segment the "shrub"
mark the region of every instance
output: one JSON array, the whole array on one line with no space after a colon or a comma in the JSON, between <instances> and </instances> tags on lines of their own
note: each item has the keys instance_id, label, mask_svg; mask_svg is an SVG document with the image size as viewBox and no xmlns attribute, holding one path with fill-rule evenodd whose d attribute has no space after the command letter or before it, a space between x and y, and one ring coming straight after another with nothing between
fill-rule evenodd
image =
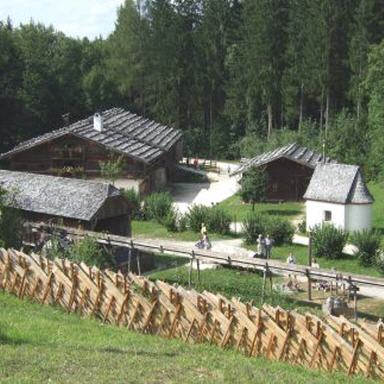
<instances>
[{"instance_id":1,"label":"shrub","mask_svg":"<svg viewBox=\"0 0 384 384\"><path fill-rule=\"evenodd\" d=\"M177 225L179 232L183 232L186 231L188 223L188 219L187 215L185 215L179 214L177 222Z\"/></svg>"},{"instance_id":2,"label":"shrub","mask_svg":"<svg viewBox=\"0 0 384 384\"><path fill-rule=\"evenodd\" d=\"M245 238L246 244L255 244L259 234L264 234L266 227L266 217L257 213L251 213L244 219L242 224L242 228Z\"/></svg>"},{"instance_id":3,"label":"shrub","mask_svg":"<svg viewBox=\"0 0 384 384\"><path fill-rule=\"evenodd\" d=\"M220 207L213 207L208 209L208 216L206 220L206 223L208 231L221 234L228 234L230 231L230 226L232 219L230 215Z\"/></svg>"},{"instance_id":4,"label":"shrub","mask_svg":"<svg viewBox=\"0 0 384 384\"><path fill-rule=\"evenodd\" d=\"M328 259L337 259L342 258L342 252L348 238L348 234L332 225L328 225L319 226L319 225L314 227L312 235L313 241L313 255L316 257L324 257Z\"/></svg>"},{"instance_id":5,"label":"shrub","mask_svg":"<svg viewBox=\"0 0 384 384\"><path fill-rule=\"evenodd\" d=\"M359 249L356 254L360 264L364 266L371 266L375 264L380 247L381 243L381 238L380 234L376 231L371 231L366 230L354 233L351 240L354 245Z\"/></svg>"},{"instance_id":6,"label":"shrub","mask_svg":"<svg viewBox=\"0 0 384 384\"><path fill-rule=\"evenodd\" d=\"M203 223L207 224L208 217L209 213L208 212L209 208L205 206L201 205L192 205L189 209L188 213L186 214L188 223L191 230L197 232L199 232L201 228L201 224Z\"/></svg>"},{"instance_id":7,"label":"shrub","mask_svg":"<svg viewBox=\"0 0 384 384\"><path fill-rule=\"evenodd\" d=\"M78 263L83 262L91 267L93 265L99 268L105 268L109 267L113 264L112 259L108 253L97 243L96 239L90 236L85 236L83 239L73 244L69 249L67 253L67 257L72 260Z\"/></svg>"},{"instance_id":8,"label":"shrub","mask_svg":"<svg viewBox=\"0 0 384 384\"><path fill-rule=\"evenodd\" d=\"M160 223L165 219L172 209L172 199L170 194L166 192L159 193L154 193L146 197L144 204L144 212L146 219L151 220L155 220Z\"/></svg>"},{"instance_id":9,"label":"shrub","mask_svg":"<svg viewBox=\"0 0 384 384\"><path fill-rule=\"evenodd\" d=\"M245 242L248 244L255 244L259 234L263 234L264 235L269 234L273 240L275 245L281 245L285 243L291 243L294 232L294 228L289 221L282 219L278 217L271 217L257 213L250 213L243 222L242 227L245 238Z\"/></svg>"},{"instance_id":10,"label":"shrub","mask_svg":"<svg viewBox=\"0 0 384 384\"><path fill-rule=\"evenodd\" d=\"M140 200L139 195L134 188L129 188L131 189L123 189L122 192L125 197L128 201L132 209L132 218L139 218L140 216Z\"/></svg>"},{"instance_id":11,"label":"shrub","mask_svg":"<svg viewBox=\"0 0 384 384\"><path fill-rule=\"evenodd\" d=\"M276 216L271 216L266 221L266 226L265 230L270 236L273 240L275 245L281 245L285 243L292 243L292 238L294 234L294 228L288 220L282 219Z\"/></svg>"},{"instance_id":12,"label":"shrub","mask_svg":"<svg viewBox=\"0 0 384 384\"><path fill-rule=\"evenodd\" d=\"M375 263L381 274L384 274L384 253L381 251L380 250L377 254L376 258Z\"/></svg>"},{"instance_id":13,"label":"shrub","mask_svg":"<svg viewBox=\"0 0 384 384\"><path fill-rule=\"evenodd\" d=\"M198 232L200 231L202 223L205 223L208 231L209 232L224 234L229 233L232 219L230 215L220 207L208 207L201 205L194 205L189 208L189 212L187 214L187 219L189 226L193 231Z\"/></svg>"},{"instance_id":14,"label":"shrub","mask_svg":"<svg viewBox=\"0 0 384 384\"><path fill-rule=\"evenodd\" d=\"M178 229L177 224L177 212L173 209L171 208L167 215L162 219L161 224L162 224L166 227L168 231L173 232L177 232Z\"/></svg>"}]
</instances>

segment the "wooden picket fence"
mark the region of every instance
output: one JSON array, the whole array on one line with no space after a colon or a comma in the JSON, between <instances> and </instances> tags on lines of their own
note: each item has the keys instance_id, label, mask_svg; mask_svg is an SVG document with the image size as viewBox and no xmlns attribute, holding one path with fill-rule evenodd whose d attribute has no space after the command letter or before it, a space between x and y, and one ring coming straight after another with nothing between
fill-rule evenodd
<instances>
[{"instance_id":1,"label":"wooden picket fence","mask_svg":"<svg viewBox=\"0 0 384 384\"><path fill-rule=\"evenodd\" d=\"M131 274L126 275L64 260L51 261L36 254L28 255L18 251L0 249L0 287L8 292L15 294L20 298L29 297L42 304L55 304L80 315L97 317L103 321L135 331L182 339L187 342L197 343L206 342L225 348L233 348L249 356L262 356L271 359L328 371L340 370L350 374L361 374L371 377L384 379L384 326L363 321L355 324L342 317L330 317L324 320L308 313L304 315L265 305L260 309L234 298L230 300L218 294L185 289L180 286L172 286L161 281L152 282L144 277Z\"/></svg>"}]
</instances>

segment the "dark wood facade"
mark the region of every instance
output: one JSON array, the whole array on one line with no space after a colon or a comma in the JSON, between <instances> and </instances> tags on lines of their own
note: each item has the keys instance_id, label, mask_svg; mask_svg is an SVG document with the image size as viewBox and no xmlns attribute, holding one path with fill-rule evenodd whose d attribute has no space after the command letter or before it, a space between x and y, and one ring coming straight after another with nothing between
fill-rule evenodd
<instances>
[{"instance_id":1,"label":"dark wood facade","mask_svg":"<svg viewBox=\"0 0 384 384\"><path fill-rule=\"evenodd\" d=\"M8 161L10 170L46 174L57 176L92 177L96 177L100 176L100 162L104 162L110 160L111 156L118 157L120 154L107 149L103 146L92 141L69 134L16 153L9 157ZM124 155L124 168L123 177L127 178L143 180L141 193L145 194L162 187L166 182L168 178L174 171L174 166L182 159L182 145L181 140L174 144L172 148L161 156L154 162L149 164L137 159Z\"/></svg>"},{"instance_id":2,"label":"dark wood facade","mask_svg":"<svg viewBox=\"0 0 384 384\"><path fill-rule=\"evenodd\" d=\"M264 165L267 175L267 200L274 201L301 201L306 190L314 170L310 167L285 158L281 158Z\"/></svg>"}]
</instances>

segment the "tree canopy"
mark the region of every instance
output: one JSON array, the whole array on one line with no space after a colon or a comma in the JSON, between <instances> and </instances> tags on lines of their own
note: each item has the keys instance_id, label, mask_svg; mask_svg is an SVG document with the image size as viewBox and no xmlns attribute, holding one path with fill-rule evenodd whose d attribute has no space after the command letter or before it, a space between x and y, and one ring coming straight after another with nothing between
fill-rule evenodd
<instances>
[{"instance_id":1,"label":"tree canopy","mask_svg":"<svg viewBox=\"0 0 384 384\"><path fill-rule=\"evenodd\" d=\"M254 154L293 140L317 150L325 140L327 154L339 160L363 165L369 178L379 178L384 172L380 130L383 125L384 75L383 44L384 0L346 1L312 0L127 0L118 8L115 31L106 39L74 39L41 24L31 23L14 27L10 20L3 20L0 25L0 151L5 151L20 141L62 126L64 114L73 122L98 110L118 106L181 129L184 134L186 155L196 155L231 159Z\"/></svg>"}]
</instances>

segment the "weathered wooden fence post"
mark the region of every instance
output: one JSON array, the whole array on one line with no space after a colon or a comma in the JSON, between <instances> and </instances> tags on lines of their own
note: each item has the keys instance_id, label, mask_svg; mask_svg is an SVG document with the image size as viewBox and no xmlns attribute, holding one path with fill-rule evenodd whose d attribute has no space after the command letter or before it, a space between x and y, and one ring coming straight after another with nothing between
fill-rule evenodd
<instances>
[{"instance_id":1,"label":"weathered wooden fence post","mask_svg":"<svg viewBox=\"0 0 384 384\"><path fill-rule=\"evenodd\" d=\"M306 272L308 283L308 300L311 301L312 299L312 284L310 275L310 271L308 267L306 270Z\"/></svg>"},{"instance_id":2,"label":"weathered wooden fence post","mask_svg":"<svg viewBox=\"0 0 384 384\"><path fill-rule=\"evenodd\" d=\"M189 287L191 287L192 283L192 276L193 262L195 255L193 250L191 253L190 266L189 270L188 283Z\"/></svg>"},{"instance_id":3,"label":"weathered wooden fence post","mask_svg":"<svg viewBox=\"0 0 384 384\"><path fill-rule=\"evenodd\" d=\"M262 304L264 303L265 299L266 282L268 271L268 263L265 263L265 265L263 273L263 277L262 292Z\"/></svg>"}]
</instances>

